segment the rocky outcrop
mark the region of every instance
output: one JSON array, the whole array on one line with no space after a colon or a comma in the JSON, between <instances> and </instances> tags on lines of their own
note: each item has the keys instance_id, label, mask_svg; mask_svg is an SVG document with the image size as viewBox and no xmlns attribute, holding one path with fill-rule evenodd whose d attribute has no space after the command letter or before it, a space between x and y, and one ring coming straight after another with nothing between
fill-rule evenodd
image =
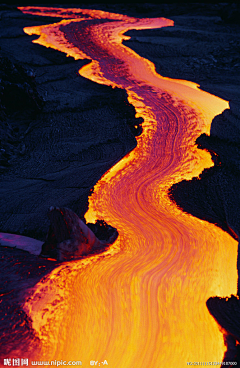
<instances>
[{"instance_id":1,"label":"rocky outcrop","mask_svg":"<svg viewBox=\"0 0 240 368\"><path fill-rule=\"evenodd\" d=\"M240 302L238 297L231 295L231 297L227 298L215 297L209 298L207 302L207 306L209 311L213 316L219 324L223 328L228 332L235 336L235 337L240 343Z\"/></svg>"},{"instance_id":2,"label":"rocky outcrop","mask_svg":"<svg viewBox=\"0 0 240 368\"><path fill-rule=\"evenodd\" d=\"M26 109L41 110L43 103L42 99L37 92L35 80L35 75L32 69L28 69L19 64L11 62L9 58L0 56L0 63L1 97L1 104L2 108L6 109L8 113L15 111Z\"/></svg>"},{"instance_id":3,"label":"rocky outcrop","mask_svg":"<svg viewBox=\"0 0 240 368\"><path fill-rule=\"evenodd\" d=\"M19 64L11 62L9 58L0 56L0 173L5 172L7 168L9 168L15 159L25 154L26 147L23 140L25 136L29 131L31 127L31 122L35 114L41 110L43 105L43 100L39 95L36 88L34 71L25 68Z\"/></svg>"},{"instance_id":4,"label":"rocky outcrop","mask_svg":"<svg viewBox=\"0 0 240 368\"><path fill-rule=\"evenodd\" d=\"M236 3L232 3L228 4L224 3L226 4L223 4L219 12L219 16L220 15L222 20L228 23L233 23L240 24L240 5Z\"/></svg>"},{"instance_id":5,"label":"rocky outcrop","mask_svg":"<svg viewBox=\"0 0 240 368\"><path fill-rule=\"evenodd\" d=\"M96 251L103 251L117 238L117 231L109 226L104 222L98 222L98 224L92 224L93 229L103 237L100 241L93 232L72 210L65 208L51 207L48 214L50 221L50 226L46 240L42 247L41 256L54 258L60 261L67 261L77 259L82 256L85 256ZM104 239L103 234L99 228L104 227L106 236L108 234L107 239Z\"/></svg>"},{"instance_id":6,"label":"rocky outcrop","mask_svg":"<svg viewBox=\"0 0 240 368\"><path fill-rule=\"evenodd\" d=\"M207 307L210 313L214 318L219 325L223 333L225 346L227 347L222 362L227 362L227 365L231 367L235 366L239 366L240 362L240 324L240 301L238 296L231 295L231 297L227 298L216 297L212 297L207 300ZM232 364L229 363L232 362Z\"/></svg>"},{"instance_id":7,"label":"rocky outcrop","mask_svg":"<svg viewBox=\"0 0 240 368\"><path fill-rule=\"evenodd\" d=\"M99 240L107 242L108 244L112 244L117 238L118 234L117 229L109 225L103 220L97 220L96 223L87 223L87 225L92 231Z\"/></svg>"},{"instance_id":8,"label":"rocky outcrop","mask_svg":"<svg viewBox=\"0 0 240 368\"><path fill-rule=\"evenodd\" d=\"M215 166L205 170L200 176L189 181L185 180L172 186L169 191L170 198L183 210L199 218L215 224L227 232L237 240L240 233L240 196L239 192L240 180L240 163L239 159L240 155L240 104L236 102L230 102L230 109L225 110L224 112L213 119L210 137L203 133L196 141L198 148L206 150L211 153Z\"/></svg>"}]
</instances>

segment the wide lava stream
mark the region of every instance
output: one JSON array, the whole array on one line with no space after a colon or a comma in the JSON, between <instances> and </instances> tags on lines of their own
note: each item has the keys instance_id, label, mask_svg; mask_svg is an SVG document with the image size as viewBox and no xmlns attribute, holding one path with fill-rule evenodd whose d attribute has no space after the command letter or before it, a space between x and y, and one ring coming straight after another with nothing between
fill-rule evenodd
<instances>
[{"instance_id":1,"label":"wide lava stream","mask_svg":"<svg viewBox=\"0 0 240 368\"><path fill-rule=\"evenodd\" d=\"M88 366L90 361L107 362L110 368L136 368L185 367L188 362L221 362L225 350L222 333L206 308L206 301L210 296L236 294L237 276L236 266L237 252L237 242L216 226L198 219L181 211L170 201L167 192L172 184L199 175L203 169L213 165L210 154L196 148L195 140L203 132L209 134L212 118L228 107L228 102L203 91L194 83L161 77L156 71L153 64L122 44L122 39L129 39L123 34L130 29L160 28L173 25L173 21L162 18L151 18L141 19L96 10L66 9L35 7L21 7L23 13L64 18L59 23L25 28L25 33L40 35L33 42L62 51L77 59L89 59L89 63L79 71L80 75L102 84L126 89L129 101L136 108L137 116L144 117L143 132L137 139L137 147L106 173L96 185L93 194L89 199L89 209L85 217L88 222L103 219L119 230L119 239L104 253L77 261L62 264L36 286L26 298L24 309L30 316L41 343L33 358L53 360L81 360L84 366Z\"/></svg>"}]
</instances>

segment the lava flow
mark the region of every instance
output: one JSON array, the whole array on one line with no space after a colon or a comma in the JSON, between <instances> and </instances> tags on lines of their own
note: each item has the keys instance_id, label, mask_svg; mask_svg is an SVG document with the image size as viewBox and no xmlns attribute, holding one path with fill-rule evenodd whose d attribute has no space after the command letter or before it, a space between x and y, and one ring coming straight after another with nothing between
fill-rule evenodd
<instances>
[{"instance_id":1,"label":"lava flow","mask_svg":"<svg viewBox=\"0 0 240 368\"><path fill-rule=\"evenodd\" d=\"M85 220L93 222L98 219L103 219L118 229L119 237L113 246L103 254L63 264L38 284L28 296L24 308L31 318L41 343L33 358L53 360L81 360L84 365L89 365L89 361L107 362L110 368L185 367L188 362L221 362L225 349L222 335L206 307L206 301L210 296L236 294L237 276L236 265L237 253L237 242L219 228L180 211L168 198L167 192L172 184L199 175L203 169L213 165L209 154L196 148L194 142L201 133L209 133L212 118L228 107L228 102L202 91L194 83L161 77L156 72L153 64L122 44L125 32L130 29L160 28L173 25L172 21L164 18L140 19L96 10L64 9L36 7L21 7L24 13L65 18L55 24L24 28L25 33L40 35L33 42L62 51L77 59L85 58L92 61L78 72L82 75L98 83L126 89L129 101L135 107L137 115L144 118L142 135L137 138L137 147L105 174L95 186L93 195L89 199L89 209Z\"/></svg>"}]
</instances>

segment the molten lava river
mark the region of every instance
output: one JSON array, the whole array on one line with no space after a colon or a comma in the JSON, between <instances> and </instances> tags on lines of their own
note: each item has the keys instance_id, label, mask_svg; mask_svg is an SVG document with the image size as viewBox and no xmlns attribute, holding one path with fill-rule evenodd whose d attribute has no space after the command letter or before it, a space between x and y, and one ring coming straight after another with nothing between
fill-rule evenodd
<instances>
[{"instance_id":1,"label":"molten lava river","mask_svg":"<svg viewBox=\"0 0 240 368\"><path fill-rule=\"evenodd\" d=\"M202 133L210 134L211 119L228 107L228 102L199 89L195 83L162 77L155 70L155 65L122 44L122 40L130 39L123 34L130 29L146 29L173 26L173 21L163 18L149 18L141 19L96 10L70 9L35 7L21 7L21 12L43 16L52 16L62 18L58 23L24 28L27 34L41 36L32 42L59 50L76 59L89 59L89 63L80 69L80 75L95 82L127 90L129 102L136 108L136 116L144 119L143 132L137 139L137 147L114 166L99 180L89 201L89 209L85 216L88 223L103 219L118 230L120 236L106 252L76 261L63 263L42 280L26 296L24 307L40 340L39 346L31 358L45 360L81 360L83 366L89 366L91 360L115 368L169 368L184 367L190 362L221 362L225 349L223 337L216 323L207 310L206 301L210 296L236 294L237 280L236 260L237 256L237 242L216 226L182 212L168 197L168 190L174 183L197 176L206 168L213 166L210 154L197 148L194 141Z\"/></svg>"}]
</instances>

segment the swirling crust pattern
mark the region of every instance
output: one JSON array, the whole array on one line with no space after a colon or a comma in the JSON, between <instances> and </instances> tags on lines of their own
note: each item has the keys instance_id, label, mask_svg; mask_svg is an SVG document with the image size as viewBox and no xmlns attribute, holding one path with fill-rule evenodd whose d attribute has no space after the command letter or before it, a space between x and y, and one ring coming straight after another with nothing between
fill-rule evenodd
<instances>
[{"instance_id":1,"label":"swirling crust pattern","mask_svg":"<svg viewBox=\"0 0 240 368\"><path fill-rule=\"evenodd\" d=\"M98 83L126 89L130 103L136 108L137 115L144 118L142 135L137 138L138 146L105 174L95 186L86 217L87 221L103 219L119 230L119 237L111 249L103 254L84 260L61 266L37 286L34 294L28 298L25 306L42 341L41 355L53 359L80 360L88 366L90 360L107 361L110 368L185 367L188 361L221 361L224 351L223 338L215 322L208 313L205 303L210 296L236 293L236 269L237 243L227 234L213 225L181 212L168 198L167 191L171 185L183 179L189 179L200 174L204 168L213 165L209 154L195 148L195 140L202 132L209 133L212 118L228 107L228 102L200 90L193 82L164 78L156 73L154 65L122 44L122 40L128 38L122 34L130 29L158 28L173 25L173 21L163 18L141 19L95 10L40 8L25 7L20 9L25 13L64 17L59 23L23 29L27 33L41 36L33 42L65 52L76 59L85 58L93 60L79 71L81 75ZM36 296L42 289L41 304ZM42 316L43 306L48 314L48 318ZM57 301L51 296L62 295Z\"/></svg>"}]
</instances>

